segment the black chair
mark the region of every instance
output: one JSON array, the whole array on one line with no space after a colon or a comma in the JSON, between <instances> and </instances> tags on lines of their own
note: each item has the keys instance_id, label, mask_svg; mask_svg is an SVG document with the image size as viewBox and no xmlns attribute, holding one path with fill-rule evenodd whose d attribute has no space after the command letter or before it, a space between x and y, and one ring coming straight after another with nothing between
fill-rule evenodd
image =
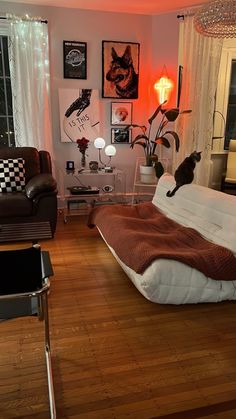
<instances>
[{"instance_id":1,"label":"black chair","mask_svg":"<svg viewBox=\"0 0 236 419\"><path fill-rule=\"evenodd\" d=\"M6 250L0 251L0 263L2 271L8 272L6 280L0 281L0 320L2 321L24 316L37 316L39 320L44 321L45 331L45 349L49 397L50 411L51 419L56 419L56 412L51 361L48 306L48 294L50 287L49 277L53 274L49 252L41 250L39 245L35 245L29 248L14 250Z\"/></svg>"}]
</instances>

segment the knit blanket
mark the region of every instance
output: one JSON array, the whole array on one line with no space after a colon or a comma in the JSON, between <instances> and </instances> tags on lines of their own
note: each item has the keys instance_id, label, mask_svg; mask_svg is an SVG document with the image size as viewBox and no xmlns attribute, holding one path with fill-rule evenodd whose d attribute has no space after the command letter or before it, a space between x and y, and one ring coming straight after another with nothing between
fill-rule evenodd
<instances>
[{"instance_id":1,"label":"knit blanket","mask_svg":"<svg viewBox=\"0 0 236 419\"><path fill-rule=\"evenodd\" d=\"M142 274L153 261L157 259L168 259L175 260L190 266L203 273L207 277L217 280L236 280L236 259L231 251L223 247L208 241L198 232L192 228L185 227L170 219L157 209L150 201L133 206L119 204L111 206L107 206L95 207L90 214L88 224L90 228L97 226L106 241L114 250L121 261L137 273Z\"/></svg>"}]
</instances>

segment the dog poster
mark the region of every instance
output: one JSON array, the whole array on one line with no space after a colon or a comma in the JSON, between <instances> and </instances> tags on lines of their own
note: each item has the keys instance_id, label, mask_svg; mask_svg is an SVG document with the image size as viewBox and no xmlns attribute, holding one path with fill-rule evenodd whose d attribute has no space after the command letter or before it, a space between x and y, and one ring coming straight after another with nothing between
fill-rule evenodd
<instances>
[{"instance_id":1,"label":"dog poster","mask_svg":"<svg viewBox=\"0 0 236 419\"><path fill-rule=\"evenodd\" d=\"M103 64L102 73L102 98L138 99L139 68L139 56L140 44L131 42L102 41L102 66Z\"/></svg>"},{"instance_id":2,"label":"dog poster","mask_svg":"<svg viewBox=\"0 0 236 419\"><path fill-rule=\"evenodd\" d=\"M79 139L84 137L90 141L92 141L100 135L100 123L99 100L98 90L92 89L63 89L59 89L59 100L60 118L61 142L75 142Z\"/></svg>"}]
</instances>

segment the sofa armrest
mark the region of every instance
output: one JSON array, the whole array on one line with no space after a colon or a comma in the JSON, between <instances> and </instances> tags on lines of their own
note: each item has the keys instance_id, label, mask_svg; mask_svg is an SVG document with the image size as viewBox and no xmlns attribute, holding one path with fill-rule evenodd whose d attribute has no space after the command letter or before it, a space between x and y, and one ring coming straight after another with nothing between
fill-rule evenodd
<instances>
[{"instance_id":1,"label":"sofa armrest","mask_svg":"<svg viewBox=\"0 0 236 419\"><path fill-rule=\"evenodd\" d=\"M52 192L56 190L57 188L57 184L55 180L51 174L46 173L37 175L30 179L30 180L25 187L25 191L26 195L29 199L33 199L34 198L39 194L47 192Z\"/></svg>"}]
</instances>

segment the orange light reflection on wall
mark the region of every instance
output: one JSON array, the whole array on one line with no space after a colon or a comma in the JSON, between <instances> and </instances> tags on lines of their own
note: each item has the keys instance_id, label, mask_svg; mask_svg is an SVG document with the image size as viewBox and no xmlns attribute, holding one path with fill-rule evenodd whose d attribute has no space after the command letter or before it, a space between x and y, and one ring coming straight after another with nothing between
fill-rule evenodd
<instances>
[{"instance_id":1,"label":"orange light reflection on wall","mask_svg":"<svg viewBox=\"0 0 236 419\"><path fill-rule=\"evenodd\" d=\"M160 104L163 103L166 99L167 103L170 97L170 94L173 88L173 84L172 80L165 76L163 76L155 83L154 88L157 90L158 94L159 102Z\"/></svg>"}]
</instances>

